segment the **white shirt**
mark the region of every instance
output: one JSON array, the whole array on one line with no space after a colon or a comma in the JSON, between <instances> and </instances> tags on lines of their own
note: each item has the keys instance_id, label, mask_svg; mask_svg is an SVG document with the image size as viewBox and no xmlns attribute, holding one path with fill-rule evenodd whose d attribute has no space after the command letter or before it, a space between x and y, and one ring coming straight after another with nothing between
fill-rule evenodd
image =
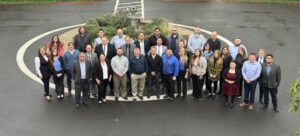
<instances>
[{"instance_id":1,"label":"white shirt","mask_svg":"<svg viewBox=\"0 0 300 136\"><path fill-rule=\"evenodd\" d=\"M94 42L97 44L95 45L98 45L102 43L102 41L100 37L99 37L97 38L96 38Z\"/></svg>"},{"instance_id":2,"label":"white shirt","mask_svg":"<svg viewBox=\"0 0 300 136\"><path fill-rule=\"evenodd\" d=\"M42 76L40 69L40 59L37 55L37 57L35 57L35 65L36 73L37 73L39 77L43 77ZM42 57L47 61L48 61L48 57L46 55L44 56Z\"/></svg>"},{"instance_id":3,"label":"white shirt","mask_svg":"<svg viewBox=\"0 0 300 136\"><path fill-rule=\"evenodd\" d=\"M140 45L141 54L145 55L146 54L145 51L144 45L144 41L145 40L141 41L139 39Z\"/></svg>"},{"instance_id":4,"label":"white shirt","mask_svg":"<svg viewBox=\"0 0 300 136\"><path fill-rule=\"evenodd\" d=\"M85 62L80 62L80 69L81 75L81 79L86 79L86 67Z\"/></svg>"},{"instance_id":5,"label":"white shirt","mask_svg":"<svg viewBox=\"0 0 300 136\"><path fill-rule=\"evenodd\" d=\"M158 46L157 47L158 55L161 56L162 56L163 52L162 47L162 45Z\"/></svg>"},{"instance_id":6,"label":"white shirt","mask_svg":"<svg viewBox=\"0 0 300 136\"><path fill-rule=\"evenodd\" d=\"M261 65L263 62L264 58L263 57L259 57L258 61Z\"/></svg>"},{"instance_id":7,"label":"white shirt","mask_svg":"<svg viewBox=\"0 0 300 136\"><path fill-rule=\"evenodd\" d=\"M101 63L102 68L103 72L103 79L108 79L108 68L105 62L103 63Z\"/></svg>"}]
</instances>

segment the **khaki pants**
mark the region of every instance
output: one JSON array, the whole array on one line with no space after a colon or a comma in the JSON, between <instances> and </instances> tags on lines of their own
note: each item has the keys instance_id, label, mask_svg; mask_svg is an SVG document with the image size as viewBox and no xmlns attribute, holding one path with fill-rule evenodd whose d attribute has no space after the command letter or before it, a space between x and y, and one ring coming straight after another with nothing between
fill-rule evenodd
<instances>
[{"instance_id":1,"label":"khaki pants","mask_svg":"<svg viewBox=\"0 0 300 136\"><path fill-rule=\"evenodd\" d=\"M127 77L125 74L123 77L119 77L119 76L115 74L113 75L114 87L114 94L116 97L120 97L120 93L122 97L126 97L127 93L126 87L127 85Z\"/></svg>"},{"instance_id":2,"label":"khaki pants","mask_svg":"<svg viewBox=\"0 0 300 136\"><path fill-rule=\"evenodd\" d=\"M131 82L132 90L132 94L135 98L138 94L138 96L143 96L144 87L145 85L146 73L144 73L139 75L135 74L131 74Z\"/></svg>"}]
</instances>

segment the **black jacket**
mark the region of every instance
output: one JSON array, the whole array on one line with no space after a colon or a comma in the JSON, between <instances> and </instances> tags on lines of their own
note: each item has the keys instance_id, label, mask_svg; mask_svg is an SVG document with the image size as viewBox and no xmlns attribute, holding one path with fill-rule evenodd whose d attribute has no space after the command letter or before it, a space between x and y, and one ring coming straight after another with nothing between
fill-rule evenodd
<instances>
[{"instance_id":1,"label":"black jacket","mask_svg":"<svg viewBox=\"0 0 300 136\"><path fill-rule=\"evenodd\" d=\"M150 47L155 46L158 44L156 43L158 38L154 35L153 35L151 36L150 36L148 41L150 46ZM161 34L159 38L163 39L162 40L162 45L167 46L168 46L168 42L166 38L163 36Z\"/></svg>"},{"instance_id":2,"label":"black jacket","mask_svg":"<svg viewBox=\"0 0 300 136\"><path fill-rule=\"evenodd\" d=\"M94 68L94 72L95 78L99 79L101 82L103 79L103 70L102 66L99 61L95 64ZM113 72L110 64L108 60L107 59L106 64L108 69L107 73L108 71L108 79L113 73Z\"/></svg>"},{"instance_id":3,"label":"black jacket","mask_svg":"<svg viewBox=\"0 0 300 136\"><path fill-rule=\"evenodd\" d=\"M86 33L83 37L79 34L76 35L74 39L74 45L75 49L79 50L81 52L86 52L86 51L85 49L87 44L93 45L92 44L92 39L90 35Z\"/></svg>"},{"instance_id":4,"label":"black jacket","mask_svg":"<svg viewBox=\"0 0 300 136\"><path fill-rule=\"evenodd\" d=\"M144 40L144 48L145 54L146 56L151 47L150 46L148 41ZM136 47L140 48L140 43L137 39L134 43L136 46Z\"/></svg>"},{"instance_id":5,"label":"black jacket","mask_svg":"<svg viewBox=\"0 0 300 136\"><path fill-rule=\"evenodd\" d=\"M213 53L214 51L215 50L219 50L220 52L221 44L221 43L219 39L216 39L216 41L213 41L212 38L209 38L207 41L208 44L209 42L210 48L212 51Z\"/></svg>"},{"instance_id":6,"label":"black jacket","mask_svg":"<svg viewBox=\"0 0 300 136\"><path fill-rule=\"evenodd\" d=\"M109 45L105 45L107 46L107 50L106 59L109 60L109 63L113 57L116 56L116 51L115 47L111 44L107 44ZM100 54L105 52L103 52L102 44L98 44L100 45L97 45L94 51L96 53L99 59Z\"/></svg>"},{"instance_id":7,"label":"black jacket","mask_svg":"<svg viewBox=\"0 0 300 136\"><path fill-rule=\"evenodd\" d=\"M51 71L49 67L49 61L45 60L44 57L40 56L38 56L40 60L40 68L39 68L42 75L43 79L50 78L51 74Z\"/></svg>"},{"instance_id":8,"label":"black jacket","mask_svg":"<svg viewBox=\"0 0 300 136\"><path fill-rule=\"evenodd\" d=\"M162 59L159 55L155 55L157 56L153 59L152 55L148 55L147 58L148 66L148 70L149 72L153 72L160 73L162 69Z\"/></svg>"}]
</instances>

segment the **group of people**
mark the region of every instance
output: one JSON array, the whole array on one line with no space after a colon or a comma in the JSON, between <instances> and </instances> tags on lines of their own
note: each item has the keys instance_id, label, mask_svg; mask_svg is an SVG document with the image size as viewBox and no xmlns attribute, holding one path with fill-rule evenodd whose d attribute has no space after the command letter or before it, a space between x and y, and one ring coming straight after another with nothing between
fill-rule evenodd
<instances>
[{"instance_id":1,"label":"group of people","mask_svg":"<svg viewBox=\"0 0 300 136\"><path fill-rule=\"evenodd\" d=\"M44 95L46 100L50 101L52 97L49 92L49 82L51 75L55 84L56 97L61 101L64 97L64 74L67 78L67 85L68 91L67 96L71 96L72 84L75 83L75 104L78 109L81 103L81 92L83 97L82 104L88 106L89 98L96 98L99 103L106 103L106 90L109 85L111 91L110 94L115 96L115 101L118 101L121 97L126 100L132 95L134 102L138 99L143 100L145 85L147 87L145 95L149 98L154 95L160 100L160 90L165 90L165 99L173 100L180 97L187 98L187 83L191 78L192 88L192 98L199 101L203 101L203 94L207 94L206 98L214 100L217 94L225 97L224 107L234 107L235 98L241 98L244 91L244 99L239 105L253 111L256 86L259 84L259 101L264 109L268 107L269 99L269 93L272 98L273 108L275 112L279 112L277 101L277 93L281 78L281 73L280 66L274 63L272 54L266 54L263 49L259 49L258 54L252 52L248 53L246 46L242 45L239 37L235 38L232 45L221 46L221 42L218 38L217 32L212 32L210 38L206 39L201 33L200 27L195 27L194 33L188 36L187 43L177 31L177 27L173 27L170 34L166 36L162 36L160 28L155 28L153 34L146 40L144 32L139 32L136 40L127 35L123 34L122 28L117 28L116 34L110 41L103 30L99 30L98 37L93 41L89 33L87 33L84 27L80 27L72 42L68 42L68 49L64 51L64 43L60 40L58 35L54 35L48 45L39 48L38 55L35 59L35 66L37 75L44 82ZM176 98L174 95L177 90Z\"/></svg>"}]
</instances>

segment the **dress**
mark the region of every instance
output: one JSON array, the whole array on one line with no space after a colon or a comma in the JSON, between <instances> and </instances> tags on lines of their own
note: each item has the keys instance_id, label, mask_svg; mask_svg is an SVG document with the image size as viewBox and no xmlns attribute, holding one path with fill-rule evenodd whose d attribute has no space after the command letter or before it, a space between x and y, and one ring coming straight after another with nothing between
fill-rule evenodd
<instances>
[{"instance_id":1,"label":"dress","mask_svg":"<svg viewBox=\"0 0 300 136\"><path fill-rule=\"evenodd\" d=\"M222 89L223 93L227 95L228 96L235 96L239 95L239 86L238 84L240 83L236 83L230 84L228 82L224 81L223 84ZM232 81L236 81L236 77L237 78L235 73L229 73L229 71L226 75L226 79Z\"/></svg>"}]
</instances>

